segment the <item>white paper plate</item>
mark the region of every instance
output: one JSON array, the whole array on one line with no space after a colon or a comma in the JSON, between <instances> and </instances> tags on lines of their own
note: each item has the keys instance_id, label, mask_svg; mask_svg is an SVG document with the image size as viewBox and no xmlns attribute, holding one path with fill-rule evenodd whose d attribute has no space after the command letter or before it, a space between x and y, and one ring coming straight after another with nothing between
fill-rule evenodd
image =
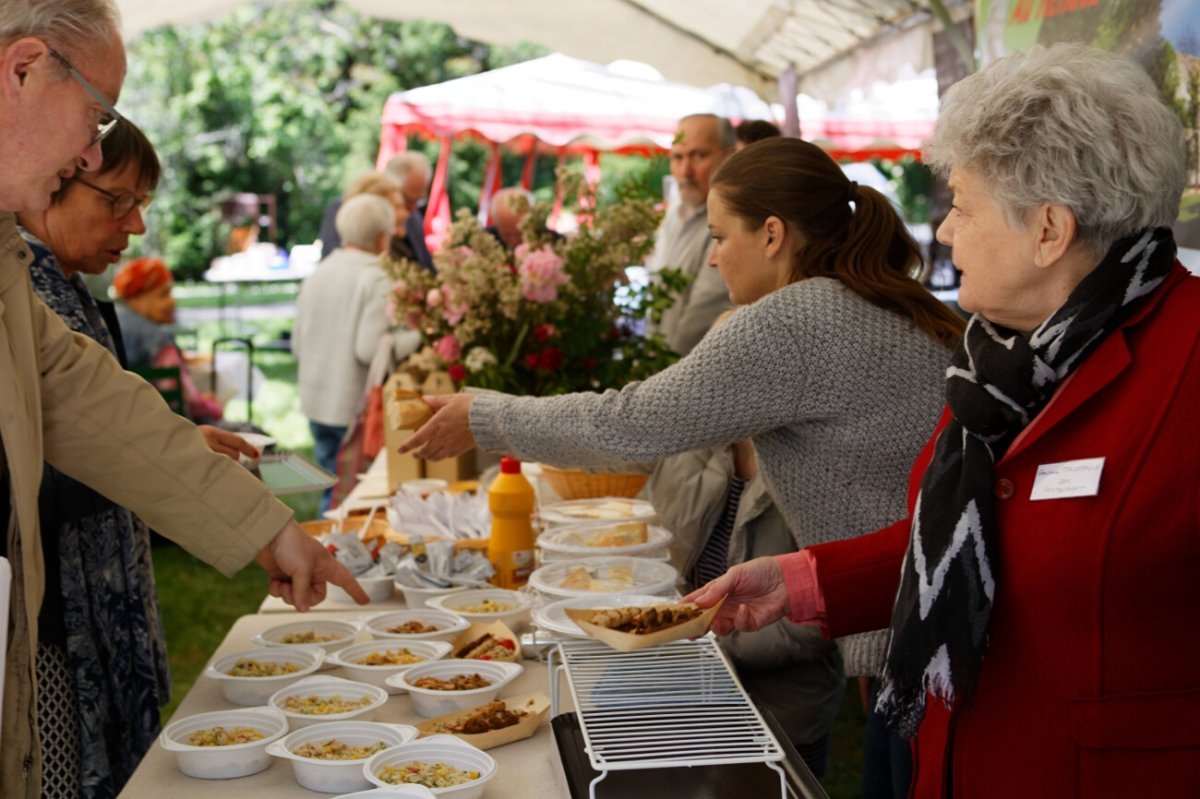
<instances>
[{"instance_id":1,"label":"white paper plate","mask_svg":"<svg viewBox=\"0 0 1200 799\"><path fill-rule=\"evenodd\" d=\"M532 573L529 580L530 587L545 594L558 597L595 596L602 594L621 594L625 593L656 594L674 590L677 577L677 570L668 563L649 559L630 557L599 557L557 561L543 566ZM587 588L563 587L562 583L571 571L585 567L592 575L592 586ZM627 584L620 581L625 573L633 578Z\"/></svg>"},{"instance_id":2,"label":"white paper plate","mask_svg":"<svg viewBox=\"0 0 1200 799\"><path fill-rule=\"evenodd\" d=\"M577 558L603 556L642 556L664 550L673 538L673 534L665 528L650 525L647 530L647 541L643 543L606 547L590 546L582 542L587 535L600 527L591 525L581 526L572 525L556 528L538 537L536 545L545 551L557 555L569 555Z\"/></svg>"},{"instance_id":3,"label":"white paper plate","mask_svg":"<svg viewBox=\"0 0 1200 799\"><path fill-rule=\"evenodd\" d=\"M646 521L654 518L656 513L652 505L644 500L610 497L602 498L571 500L551 504L539 509L539 516L543 522L555 524L607 524L624 521Z\"/></svg>"},{"instance_id":4,"label":"white paper plate","mask_svg":"<svg viewBox=\"0 0 1200 799\"><path fill-rule=\"evenodd\" d=\"M567 608L579 609L584 608L603 609L621 607L643 607L664 603L664 597L641 594L605 594L593 596L574 597L553 602L535 611L533 621L539 627L552 633L575 638L589 638L563 611Z\"/></svg>"}]
</instances>

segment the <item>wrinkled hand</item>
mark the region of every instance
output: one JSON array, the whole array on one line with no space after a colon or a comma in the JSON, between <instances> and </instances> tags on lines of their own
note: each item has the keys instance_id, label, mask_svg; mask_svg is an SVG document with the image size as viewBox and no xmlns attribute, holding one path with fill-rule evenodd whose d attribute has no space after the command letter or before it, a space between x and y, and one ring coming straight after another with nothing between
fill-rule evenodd
<instances>
[{"instance_id":1,"label":"wrinkled hand","mask_svg":"<svg viewBox=\"0 0 1200 799\"><path fill-rule=\"evenodd\" d=\"M719 635L727 635L735 629L746 632L755 631L786 615L789 608L788 594L779 565L775 557L762 557L733 567L722 576L683 598L683 602L692 602L703 608L712 606L725 595L726 599L709 627Z\"/></svg>"},{"instance_id":2,"label":"wrinkled hand","mask_svg":"<svg viewBox=\"0 0 1200 799\"><path fill-rule=\"evenodd\" d=\"M240 453L250 458L255 459L260 457L259 451L235 433L227 431L208 425L198 425L200 430L204 437L209 449L216 453L225 455L237 461Z\"/></svg>"},{"instance_id":3,"label":"wrinkled hand","mask_svg":"<svg viewBox=\"0 0 1200 799\"><path fill-rule=\"evenodd\" d=\"M290 521L256 557L256 561L268 573L270 595L281 598L302 613L325 598L327 583L331 582L341 587L360 605L368 604L369 598L345 567L339 562L313 537L307 533L294 521Z\"/></svg>"},{"instance_id":4,"label":"wrinkled hand","mask_svg":"<svg viewBox=\"0 0 1200 799\"><path fill-rule=\"evenodd\" d=\"M435 461L459 456L475 448L476 443L470 428L470 410L475 396L468 394L427 396L422 399L435 410L434 415L399 447L400 454L412 452L416 457Z\"/></svg>"}]
</instances>

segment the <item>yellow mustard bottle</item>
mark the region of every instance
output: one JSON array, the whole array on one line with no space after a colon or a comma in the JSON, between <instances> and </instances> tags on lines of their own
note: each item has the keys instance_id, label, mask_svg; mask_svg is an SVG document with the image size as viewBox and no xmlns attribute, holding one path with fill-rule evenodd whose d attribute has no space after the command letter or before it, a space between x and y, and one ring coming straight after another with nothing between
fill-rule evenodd
<instances>
[{"instance_id":1,"label":"yellow mustard bottle","mask_svg":"<svg viewBox=\"0 0 1200 799\"><path fill-rule=\"evenodd\" d=\"M535 504L535 494L532 486L522 474L520 461L505 456L500 463L500 473L488 489L488 500L492 518L488 550L488 557L497 572L491 581L500 588L515 589L527 583L534 564L532 517Z\"/></svg>"}]
</instances>

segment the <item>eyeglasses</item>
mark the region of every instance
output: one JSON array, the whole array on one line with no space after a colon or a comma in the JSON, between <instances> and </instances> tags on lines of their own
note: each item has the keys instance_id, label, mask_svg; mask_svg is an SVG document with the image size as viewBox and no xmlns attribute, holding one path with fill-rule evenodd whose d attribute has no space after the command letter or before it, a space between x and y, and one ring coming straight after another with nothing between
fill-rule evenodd
<instances>
[{"instance_id":1,"label":"eyeglasses","mask_svg":"<svg viewBox=\"0 0 1200 799\"><path fill-rule=\"evenodd\" d=\"M143 212L147 210L152 200L152 194L147 194L140 198L130 192L113 193L76 176L72 181L82 184L103 195L110 200L113 217L120 220L130 213L135 207L139 207Z\"/></svg>"},{"instance_id":2,"label":"eyeglasses","mask_svg":"<svg viewBox=\"0 0 1200 799\"><path fill-rule=\"evenodd\" d=\"M48 48L48 53L65 68L70 76L90 95L101 105L105 112L97 122L97 130L92 142L94 144L104 139L123 118L121 114L114 107L95 87L74 68L66 58L52 48Z\"/></svg>"}]
</instances>

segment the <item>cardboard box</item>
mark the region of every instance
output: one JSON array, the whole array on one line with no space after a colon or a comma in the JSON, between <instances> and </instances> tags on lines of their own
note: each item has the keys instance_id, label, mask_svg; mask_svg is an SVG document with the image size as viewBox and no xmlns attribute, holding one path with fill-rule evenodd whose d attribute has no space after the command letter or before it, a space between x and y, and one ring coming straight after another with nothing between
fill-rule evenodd
<instances>
[{"instance_id":1,"label":"cardboard box","mask_svg":"<svg viewBox=\"0 0 1200 799\"><path fill-rule=\"evenodd\" d=\"M400 429L396 423L396 414L389 412L389 403L395 395L396 389L418 391L423 394L441 394L454 393L454 386L446 372L431 373L421 385L408 372L397 372L389 377L384 386L384 418L385 446L387 450L387 479L389 491L396 492L403 481L425 478L443 479L450 483L472 479L477 476L475 454L471 452L457 458L434 462L426 461L407 454L401 455L398 451L399 446L412 434L411 430Z\"/></svg>"}]
</instances>

